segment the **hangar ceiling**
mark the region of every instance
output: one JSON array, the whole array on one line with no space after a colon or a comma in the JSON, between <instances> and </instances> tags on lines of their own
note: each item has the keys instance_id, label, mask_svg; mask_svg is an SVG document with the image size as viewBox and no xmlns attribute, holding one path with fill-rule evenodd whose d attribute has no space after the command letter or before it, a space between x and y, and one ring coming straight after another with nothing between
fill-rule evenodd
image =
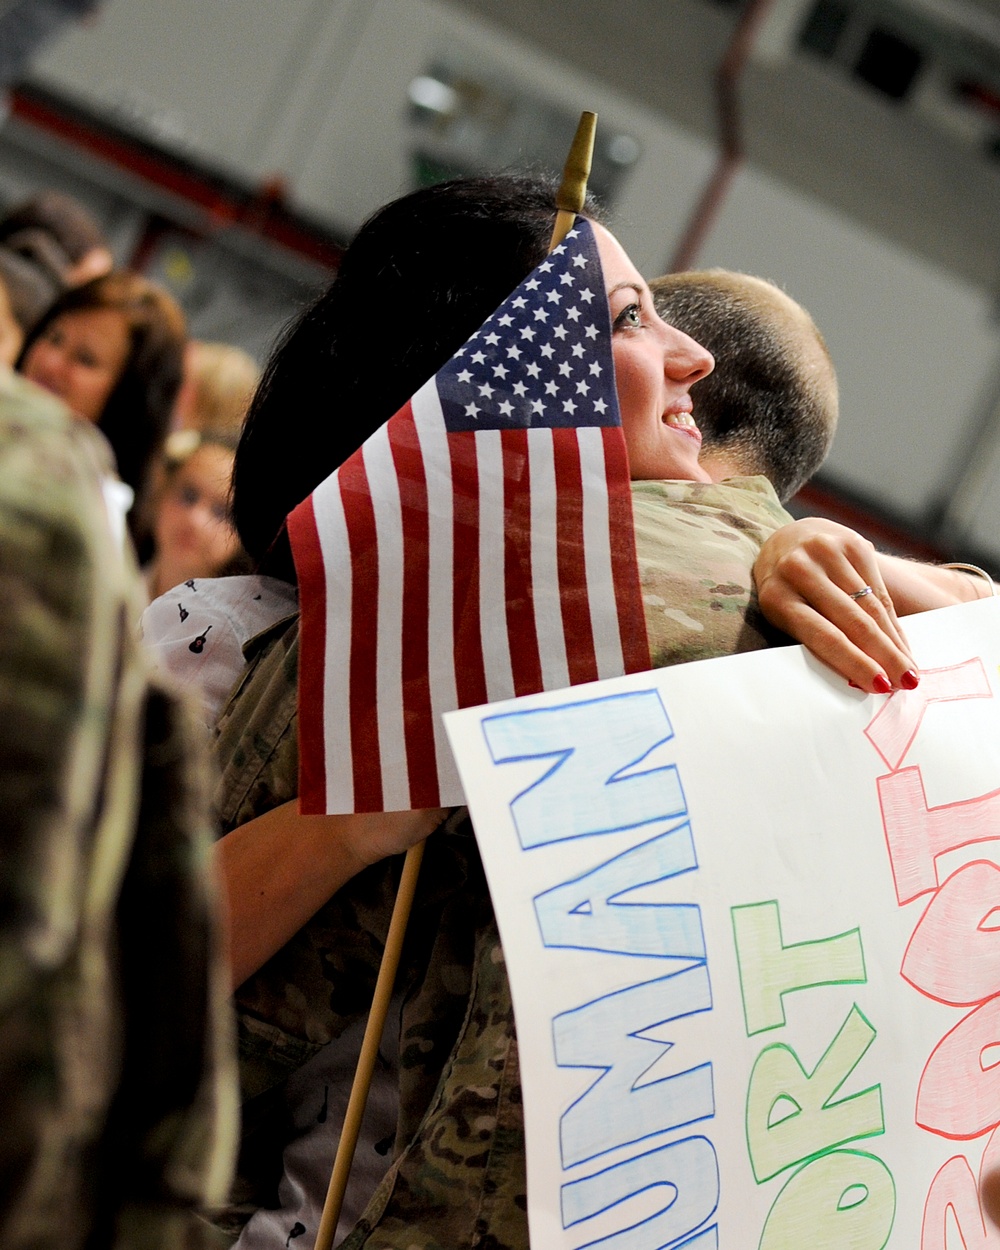
<instances>
[{"instance_id":1,"label":"hangar ceiling","mask_svg":"<svg viewBox=\"0 0 1000 1250\"><path fill-rule=\"evenodd\" d=\"M761 52L748 64L742 88L747 156L753 163L977 285L1000 291L1000 5L986 0L777 0ZM459 5L537 45L700 134L711 137L715 131L712 73L731 38L740 5L710 0L629 0L627 7L598 0L540 4L535 0L457 0ZM916 68L900 95L898 73L906 76L907 50L916 54ZM886 71L871 62L880 49L890 57ZM810 19L814 28L811 48L802 45ZM831 21L840 43L829 49Z\"/></svg>"}]
</instances>

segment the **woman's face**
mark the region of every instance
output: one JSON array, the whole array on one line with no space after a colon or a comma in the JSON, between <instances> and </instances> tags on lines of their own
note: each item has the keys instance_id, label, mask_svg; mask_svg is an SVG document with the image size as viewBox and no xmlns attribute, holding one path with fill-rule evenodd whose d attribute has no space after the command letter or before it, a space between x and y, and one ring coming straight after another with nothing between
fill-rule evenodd
<instances>
[{"instance_id":1,"label":"woman's face","mask_svg":"<svg viewBox=\"0 0 1000 1250\"><path fill-rule=\"evenodd\" d=\"M620 411L632 479L712 480L697 461L702 438L692 417L691 386L712 371L715 363L710 353L685 334L664 322L656 313L649 288L613 235L597 223L592 223L603 268L610 309L613 354Z\"/></svg>"},{"instance_id":2,"label":"woman's face","mask_svg":"<svg viewBox=\"0 0 1000 1250\"><path fill-rule=\"evenodd\" d=\"M169 478L158 509L155 525L156 559L170 569L168 587L190 578L214 576L239 551L239 540L229 519L228 498L234 455L228 448L209 443L199 447Z\"/></svg>"},{"instance_id":3,"label":"woman's face","mask_svg":"<svg viewBox=\"0 0 1000 1250\"><path fill-rule=\"evenodd\" d=\"M97 423L126 366L130 349L130 336L125 314L113 309L96 308L67 312L55 317L30 348L21 367L24 375L62 399L78 418Z\"/></svg>"}]
</instances>

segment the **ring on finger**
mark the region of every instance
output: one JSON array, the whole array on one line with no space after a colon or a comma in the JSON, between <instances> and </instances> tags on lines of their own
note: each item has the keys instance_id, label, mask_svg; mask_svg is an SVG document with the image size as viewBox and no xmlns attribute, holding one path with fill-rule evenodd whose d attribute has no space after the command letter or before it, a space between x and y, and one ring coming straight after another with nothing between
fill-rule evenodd
<instances>
[{"instance_id":1,"label":"ring on finger","mask_svg":"<svg viewBox=\"0 0 1000 1250\"><path fill-rule=\"evenodd\" d=\"M870 585L866 585L857 591L849 594L851 599L856 601L874 593L874 588Z\"/></svg>"}]
</instances>

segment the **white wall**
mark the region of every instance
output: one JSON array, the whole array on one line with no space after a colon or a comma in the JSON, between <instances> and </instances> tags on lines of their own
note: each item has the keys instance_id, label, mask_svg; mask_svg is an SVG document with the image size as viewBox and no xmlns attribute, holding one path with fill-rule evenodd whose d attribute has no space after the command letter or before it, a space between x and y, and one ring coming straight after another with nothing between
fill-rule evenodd
<instances>
[{"instance_id":1,"label":"white wall","mask_svg":"<svg viewBox=\"0 0 1000 1250\"><path fill-rule=\"evenodd\" d=\"M42 78L98 107L135 99L172 120L194 150L253 178L281 170L300 206L351 233L371 210L410 186L406 87L441 52L459 50L472 64L574 110L585 106L639 139L643 151L616 205L619 235L641 269L660 273L715 160L711 148L679 127L448 4L423 0L109 0L98 23L64 39L38 67ZM850 487L916 517L933 504L953 475L955 457L977 423L1000 356L1000 337L986 292L951 277L844 217L749 169L738 180L700 260L772 277L809 308L826 336L842 383L842 423L828 469ZM1000 490L985 489L965 519L980 542L1000 552Z\"/></svg>"},{"instance_id":2,"label":"white wall","mask_svg":"<svg viewBox=\"0 0 1000 1250\"><path fill-rule=\"evenodd\" d=\"M743 269L777 281L811 312L825 337L837 369L841 392L841 423L827 469L839 479L901 511L914 513L936 500L953 470L953 449L964 444L978 416L985 382L991 378L1000 349L1000 339L987 294L962 282L817 203L809 201L751 170L739 179L704 252L703 263Z\"/></svg>"}]
</instances>

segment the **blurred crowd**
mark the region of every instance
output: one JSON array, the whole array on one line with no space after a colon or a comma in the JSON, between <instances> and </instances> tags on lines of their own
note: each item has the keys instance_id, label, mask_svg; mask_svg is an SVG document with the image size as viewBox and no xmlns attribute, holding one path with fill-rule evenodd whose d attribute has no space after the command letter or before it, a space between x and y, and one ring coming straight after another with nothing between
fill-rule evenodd
<instances>
[{"instance_id":1,"label":"blurred crowd","mask_svg":"<svg viewBox=\"0 0 1000 1250\"><path fill-rule=\"evenodd\" d=\"M102 228L84 206L65 194L44 190L0 218L0 362L61 399L76 419L94 424L107 439L115 458L115 473L106 493L131 536L142 565L150 599L189 579L242 571L246 561L228 515L228 487L239 429L260 374L256 363L240 347L189 339L183 312L167 290L139 274L118 268Z\"/></svg>"}]
</instances>

